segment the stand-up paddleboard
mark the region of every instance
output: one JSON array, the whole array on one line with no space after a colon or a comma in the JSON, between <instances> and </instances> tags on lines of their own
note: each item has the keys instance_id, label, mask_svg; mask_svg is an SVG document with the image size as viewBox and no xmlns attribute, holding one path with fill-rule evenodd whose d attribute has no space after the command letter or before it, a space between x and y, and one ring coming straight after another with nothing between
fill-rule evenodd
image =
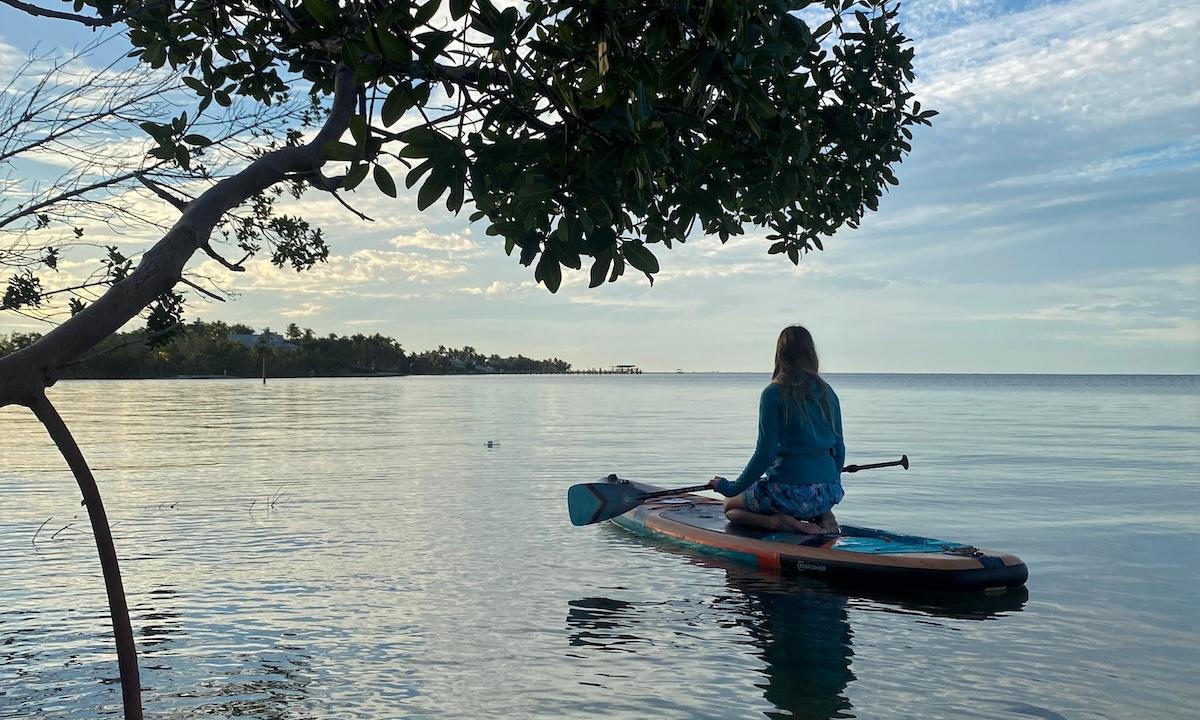
<instances>
[{"instance_id":1,"label":"stand-up paddleboard","mask_svg":"<svg viewBox=\"0 0 1200 720\"><path fill-rule=\"evenodd\" d=\"M598 484L613 484L613 491L644 499L633 509L611 518L614 523L630 531L732 559L781 574L818 577L831 582L873 587L925 591L982 591L996 593L1023 586L1029 574L1026 565L1015 556L960 543L894 533L842 524L839 535L810 535L760 530L728 523L720 500L692 494L654 497L655 493L672 492L610 475ZM572 499L573 514L586 504L577 497ZM584 520L573 517L575 524L588 524Z\"/></svg>"}]
</instances>

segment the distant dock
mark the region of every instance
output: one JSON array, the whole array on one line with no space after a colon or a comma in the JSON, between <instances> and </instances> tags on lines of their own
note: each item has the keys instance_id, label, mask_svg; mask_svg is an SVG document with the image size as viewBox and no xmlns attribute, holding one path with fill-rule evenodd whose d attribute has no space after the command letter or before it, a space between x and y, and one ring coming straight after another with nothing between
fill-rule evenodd
<instances>
[{"instance_id":1,"label":"distant dock","mask_svg":"<svg viewBox=\"0 0 1200 720\"><path fill-rule=\"evenodd\" d=\"M592 368L569 371L574 374L617 374L638 375L642 374L642 370L634 365L617 365L607 368Z\"/></svg>"}]
</instances>

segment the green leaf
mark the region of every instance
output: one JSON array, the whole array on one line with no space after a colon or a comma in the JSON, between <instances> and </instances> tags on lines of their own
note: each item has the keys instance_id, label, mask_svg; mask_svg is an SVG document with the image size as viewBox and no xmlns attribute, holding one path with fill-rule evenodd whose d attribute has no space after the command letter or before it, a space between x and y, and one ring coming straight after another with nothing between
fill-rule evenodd
<instances>
[{"instance_id":1,"label":"green leaf","mask_svg":"<svg viewBox=\"0 0 1200 720\"><path fill-rule=\"evenodd\" d=\"M542 282L551 293L556 293L561 284L562 276L562 269L557 259L553 257L547 251L543 253L535 269L535 280Z\"/></svg>"},{"instance_id":2,"label":"green leaf","mask_svg":"<svg viewBox=\"0 0 1200 720\"><path fill-rule=\"evenodd\" d=\"M446 192L452 179L452 173L447 171L445 167L435 167L418 192L418 209L424 211L435 203Z\"/></svg>"},{"instance_id":3,"label":"green leaf","mask_svg":"<svg viewBox=\"0 0 1200 720\"><path fill-rule=\"evenodd\" d=\"M433 169L434 165L433 160L426 160L415 167L407 174L405 183L407 188L411 188L416 185L426 173Z\"/></svg>"},{"instance_id":4,"label":"green leaf","mask_svg":"<svg viewBox=\"0 0 1200 720\"><path fill-rule=\"evenodd\" d=\"M357 147L360 148L365 148L368 131L366 120L362 115L354 115L350 120L349 125L349 129Z\"/></svg>"},{"instance_id":5,"label":"green leaf","mask_svg":"<svg viewBox=\"0 0 1200 720\"><path fill-rule=\"evenodd\" d=\"M347 190L351 190L357 187L365 178L369 172L370 166L364 163L353 166L347 173L343 182L343 187Z\"/></svg>"},{"instance_id":6,"label":"green leaf","mask_svg":"<svg viewBox=\"0 0 1200 720\"><path fill-rule=\"evenodd\" d=\"M518 191L516 197L519 202L529 204L537 204L542 203L552 198L555 192L554 187L539 180L536 180L522 185Z\"/></svg>"},{"instance_id":7,"label":"green leaf","mask_svg":"<svg viewBox=\"0 0 1200 720\"><path fill-rule=\"evenodd\" d=\"M390 91L382 106L381 118L385 126L389 127L399 120L414 104L411 84L403 81Z\"/></svg>"},{"instance_id":8,"label":"green leaf","mask_svg":"<svg viewBox=\"0 0 1200 720\"><path fill-rule=\"evenodd\" d=\"M622 253L631 266L649 275L659 272L660 267L657 259L651 251L645 247L641 240L626 241L621 247Z\"/></svg>"},{"instance_id":9,"label":"green leaf","mask_svg":"<svg viewBox=\"0 0 1200 720\"><path fill-rule=\"evenodd\" d=\"M598 258L607 253L611 256L611 252L616 240L616 234L611 227L602 227L596 228L586 236L586 245L588 253L593 256ZM585 215L580 218L582 225L586 226L590 224L590 218Z\"/></svg>"},{"instance_id":10,"label":"green leaf","mask_svg":"<svg viewBox=\"0 0 1200 720\"><path fill-rule=\"evenodd\" d=\"M387 195L393 198L397 197L397 190L395 182L389 172L381 164L375 164L373 171L373 175L375 183L380 190Z\"/></svg>"},{"instance_id":11,"label":"green leaf","mask_svg":"<svg viewBox=\"0 0 1200 720\"><path fill-rule=\"evenodd\" d=\"M182 80L183 83L195 91L200 94L204 94L208 92L208 87L201 81L193 77L185 76Z\"/></svg>"},{"instance_id":12,"label":"green leaf","mask_svg":"<svg viewBox=\"0 0 1200 720\"><path fill-rule=\"evenodd\" d=\"M660 76L660 86L666 88L673 88L685 85L684 80L692 75L696 68L699 51L688 51L680 54L668 63L663 69Z\"/></svg>"},{"instance_id":13,"label":"green leaf","mask_svg":"<svg viewBox=\"0 0 1200 720\"><path fill-rule=\"evenodd\" d=\"M334 24L338 17L336 6L326 0L302 0L303 6L316 21L322 25L330 25Z\"/></svg>"},{"instance_id":14,"label":"green leaf","mask_svg":"<svg viewBox=\"0 0 1200 720\"><path fill-rule=\"evenodd\" d=\"M458 20L465 16L469 11L471 7L471 0L450 0L450 9L451 15L454 20Z\"/></svg>"},{"instance_id":15,"label":"green leaf","mask_svg":"<svg viewBox=\"0 0 1200 720\"><path fill-rule=\"evenodd\" d=\"M329 159L337 161L351 161L361 159L362 153L360 149L352 145L339 141L331 141L326 143L322 148L322 154Z\"/></svg>"},{"instance_id":16,"label":"green leaf","mask_svg":"<svg viewBox=\"0 0 1200 720\"><path fill-rule=\"evenodd\" d=\"M594 288L603 284L606 280L612 260L611 254L605 253L596 257L594 262L590 270L590 280L589 287Z\"/></svg>"},{"instance_id":17,"label":"green leaf","mask_svg":"<svg viewBox=\"0 0 1200 720\"><path fill-rule=\"evenodd\" d=\"M414 25L419 25L426 24L437 12L441 4L441 0L429 0L414 13L413 20Z\"/></svg>"},{"instance_id":18,"label":"green leaf","mask_svg":"<svg viewBox=\"0 0 1200 720\"><path fill-rule=\"evenodd\" d=\"M171 137L172 132L169 126L147 121L138 125L146 132L161 143Z\"/></svg>"}]
</instances>

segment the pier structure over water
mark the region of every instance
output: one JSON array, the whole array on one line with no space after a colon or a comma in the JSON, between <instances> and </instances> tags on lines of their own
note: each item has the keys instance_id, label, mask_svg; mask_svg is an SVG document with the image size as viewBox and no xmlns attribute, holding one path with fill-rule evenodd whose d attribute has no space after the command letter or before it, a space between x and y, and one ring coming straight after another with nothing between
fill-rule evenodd
<instances>
[{"instance_id":1,"label":"pier structure over water","mask_svg":"<svg viewBox=\"0 0 1200 720\"><path fill-rule=\"evenodd\" d=\"M642 374L642 370L635 365L627 364L616 365L606 368L591 368L569 371L578 374Z\"/></svg>"}]
</instances>

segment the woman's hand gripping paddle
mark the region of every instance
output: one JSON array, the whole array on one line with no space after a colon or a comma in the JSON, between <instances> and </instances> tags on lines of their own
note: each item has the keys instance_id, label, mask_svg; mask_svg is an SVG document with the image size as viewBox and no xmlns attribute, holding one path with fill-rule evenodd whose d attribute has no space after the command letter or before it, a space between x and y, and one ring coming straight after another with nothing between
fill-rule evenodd
<instances>
[{"instance_id":1,"label":"woman's hand gripping paddle","mask_svg":"<svg viewBox=\"0 0 1200 720\"><path fill-rule=\"evenodd\" d=\"M711 489L710 484L648 492L639 490L627 481L619 481L613 474L608 482L577 484L568 489L568 506L571 522L576 526L592 524L613 518L637 507L650 499L690 493ZM843 468L843 472L852 473L860 470L894 466L910 467L905 454L899 461L864 465L851 465Z\"/></svg>"}]
</instances>

